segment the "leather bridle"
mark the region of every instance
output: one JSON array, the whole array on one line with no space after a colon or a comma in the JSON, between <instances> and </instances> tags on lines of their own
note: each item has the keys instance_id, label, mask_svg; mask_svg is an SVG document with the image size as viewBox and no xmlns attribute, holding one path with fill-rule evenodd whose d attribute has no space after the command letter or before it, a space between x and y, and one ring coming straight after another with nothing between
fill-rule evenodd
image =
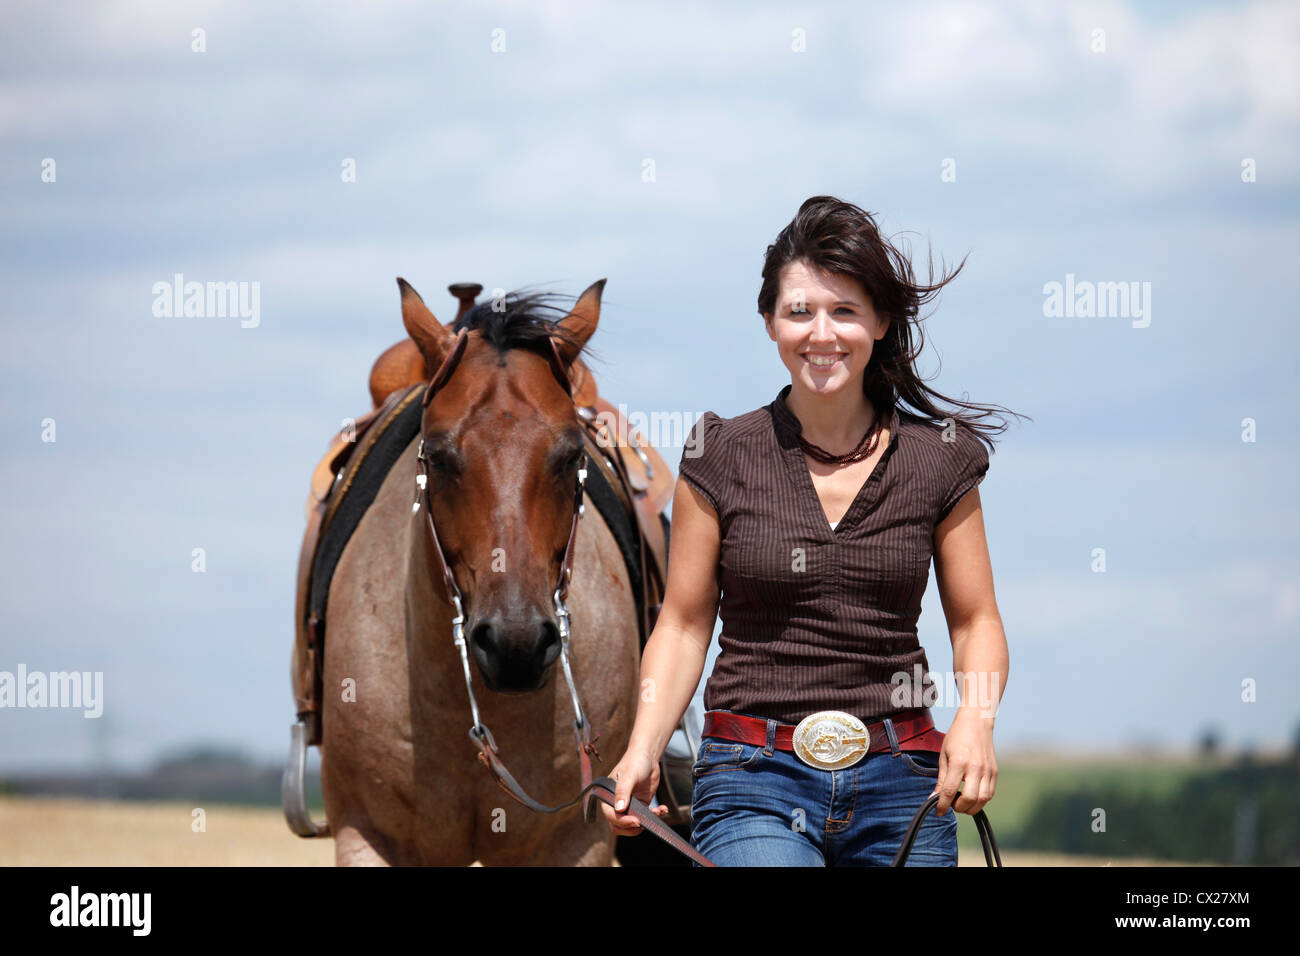
<instances>
[{"instance_id":1,"label":"leather bridle","mask_svg":"<svg viewBox=\"0 0 1300 956\"><path fill-rule=\"evenodd\" d=\"M452 621L453 641L460 655L473 723L468 734L479 750L478 759L487 767L503 790L521 804L539 813L556 813L583 801L586 822L594 821L593 797L613 806L616 783L609 777L592 778L590 758L599 756L574 682L570 660L570 618L566 603L571 574L578 523L585 510L583 499L589 461L586 449L581 455L574 498L573 517L553 597L560 633L560 657L575 713L574 732L581 768L583 788L577 796L557 806L545 806L528 795L504 766L494 738L480 716L474 691L464 630L465 618L462 596L439 540L432 512L429 483L429 461L425 452L425 442L422 434L417 451L417 494L412 509L416 514L423 506L428 541L440 565L447 599L456 612ZM644 828L703 866L715 865L682 839L640 800L629 795L628 813L636 816ZM426 409L435 392L447 382L465 351L469 329L462 329L426 388L422 404ZM572 386L554 338L550 338L547 359L555 376L572 400Z\"/></svg>"}]
</instances>

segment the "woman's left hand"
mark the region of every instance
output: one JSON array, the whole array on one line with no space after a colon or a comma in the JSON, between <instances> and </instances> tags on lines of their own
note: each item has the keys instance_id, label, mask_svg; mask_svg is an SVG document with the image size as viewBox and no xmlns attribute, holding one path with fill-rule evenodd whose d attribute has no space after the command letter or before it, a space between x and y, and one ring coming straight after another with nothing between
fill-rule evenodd
<instances>
[{"instance_id":1,"label":"woman's left hand","mask_svg":"<svg viewBox=\"0 0 1300 956\"><path fill-rule=\"evenodd\" d=\"M982 716L976 708L959 708L950 728L946 733L939 759L938 776L933 793L941 793L940 799L935 809L936 815L943 816L950 806L958 812L975 815L994 797L997 774L997 767L993 744L993 720ZM964 779L965 785L960 794L957 789Z\"/></svg>"}]
</instances>

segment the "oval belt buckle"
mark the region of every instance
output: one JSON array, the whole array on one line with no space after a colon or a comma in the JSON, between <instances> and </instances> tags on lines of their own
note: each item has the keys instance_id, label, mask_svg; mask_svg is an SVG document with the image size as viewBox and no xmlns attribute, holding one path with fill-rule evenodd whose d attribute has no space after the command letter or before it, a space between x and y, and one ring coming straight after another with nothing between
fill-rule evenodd
<instances>
[{"instance_id":1,"label":"oval belt buckle","mask_svg":"<svg viewBox=\"0 0 1300 956\"><path fill-rule=\"evenodd\" d=\"M792 734L794 753L807 765L821 769L838 770L855 765L870 749L870 738L866 725L852 714L831 710L811 714L799 723Z\"/></svg>"}]
</instances>

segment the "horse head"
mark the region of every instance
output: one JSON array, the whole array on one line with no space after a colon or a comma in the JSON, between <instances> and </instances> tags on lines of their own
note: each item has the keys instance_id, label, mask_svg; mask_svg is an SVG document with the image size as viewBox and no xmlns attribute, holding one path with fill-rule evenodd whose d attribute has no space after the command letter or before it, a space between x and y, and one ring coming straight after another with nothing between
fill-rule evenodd
<instances>
[{"instance_id":1,"label":"horse head","mask_svg":"<svg viewBox=\"0 0 1300 956\"><path fill-rule=\"evenodd\" d=\"M575 519L575 495L585 454L584 428L576 413L569 375L598 325L603 279L590 286L560 320L547 317L546 293L518 294L473 306L448 327L439 322L410 285L399 277L403 322L432 376L421 421L421 453L428 496L415 501L410 573L426 577L436 598L446 602L443 562L435 551L439 545L462 601L466 643L489 690L516 695L543 688L560 653L560 625L553 600ZM427 535L423 526L431 519L435 530Z\"/></svg>"}]
</instances>

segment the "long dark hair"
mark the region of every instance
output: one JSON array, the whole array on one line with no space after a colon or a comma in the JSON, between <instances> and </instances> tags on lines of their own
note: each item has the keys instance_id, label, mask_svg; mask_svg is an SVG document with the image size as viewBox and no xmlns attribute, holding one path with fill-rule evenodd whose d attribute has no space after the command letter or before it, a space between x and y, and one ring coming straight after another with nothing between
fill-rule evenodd
<instances>
[{"instance_id":1,"label":"long dark hair","mask_svg":"<svg viewBox=\"0 0 1300 956\"><path fill-rule=\"evenodd\" d=\"M997 425L982 421L998 410L1026 418L1001 406L979 405L947 397L927 387L912 366L925 347L920 309L964 268L965 258L952 273L935 284L932 254L929 258L930 285L916 282L909 258L883 238L872 215L852 203L824 195L806 199L793 219L766 250L758 302L759 314L775 316L781 274L787 264L800 259L829 272L849 275L861 283L879 317L891 320L887 334L873 346L873 353L864 374L863 391L877 411L891 409L902 399L922 418L937 422L950 419L973 430L992 450L993 442L985 433L1000 434L1009 426L1004 418ZM981 414L943 411L933 403L930 396ZM913 347L913 330L918 343Z\"/></svg>"}]
</instances>

